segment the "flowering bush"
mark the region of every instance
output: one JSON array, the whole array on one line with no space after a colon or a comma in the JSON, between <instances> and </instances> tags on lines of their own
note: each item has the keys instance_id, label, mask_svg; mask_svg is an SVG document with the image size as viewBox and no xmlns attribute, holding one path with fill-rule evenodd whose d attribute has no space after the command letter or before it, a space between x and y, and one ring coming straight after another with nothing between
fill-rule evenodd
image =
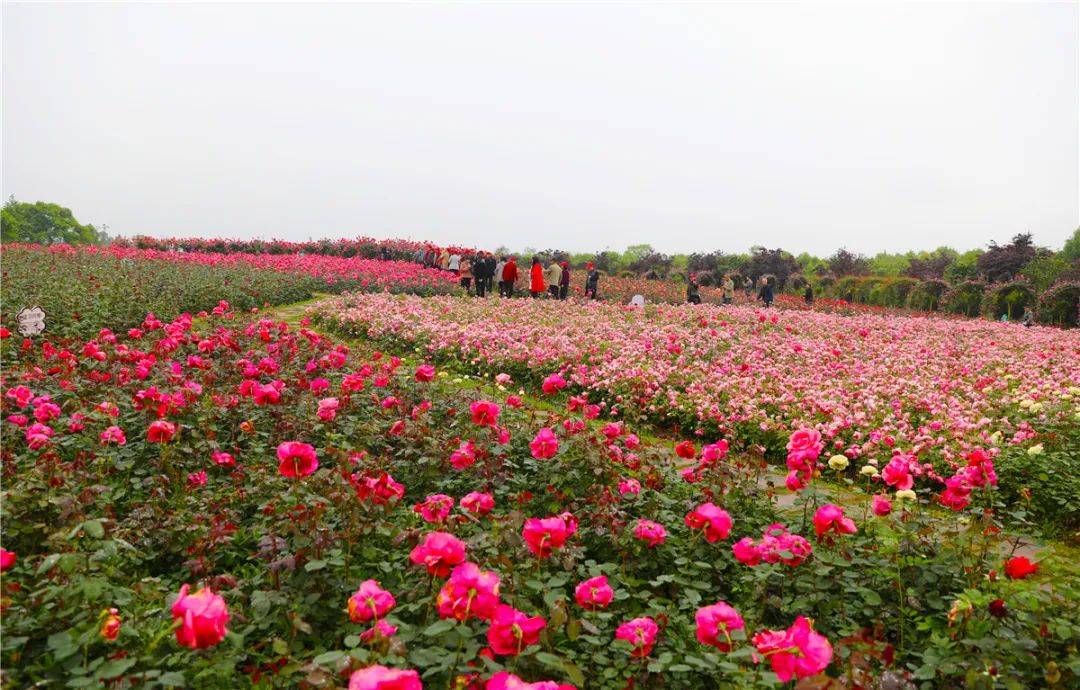
<instances>
[{"instance_id":1,"label":"flowering bush","mask_svg":"<svg viewBox=\"0 0 1080 690\"><path fill-rule=\"evenodd\" d=\"M14 317L20 308L37 305L46 310L48 335L89 337L102 327L122 329L138 326L149 311L167 318L183 312L210 311L223 299L242 311L270 304L294 302L309 298L315 291L336 292L344 289L429 294L457 292L456 281L450 274L407 262L292 254L223 254L145 250L121 247L4 245L2 255L2 311L0 323L10 331L15 331Z\"/></svg>"},{"instance_id":2,"label":"flowering bush","mask_svg":"<svg viewBox=\"0 0 1080 690\"><path fill-rule=\"evenodd\" d=\"M986 322L874 316L843 317L811 312L767 312L746 307L652 306L642 309L609 304L570 305L532 301L509 310L500 302L361 295L350 295L320 304L315 315L344 332L364 335L390 345L407 343L430 357L476 372L508 372L518 381L548 382L555 374L575 391L587 392L610 416L734 438L746 449L762 448L779 462L789 433L804 426L816 429L832 455L842 456L829 465L852 479L867 462L882 468L901 450L914 458L914 472L943 481L970 448L987 445L1025 448L1054 425L1074 421L1080 396L1080 333ZM1021 488L1009 474L1004 479L1013 494Z\"/></svg>"},{"instance_id":3,"label":"flowering bush","mask_svg":"<svg viewBox=\"0 0 1080 690\"><path fill-rule=\"evenodd\" d=\"M514 367L524 389L511 405L504 378L451 381L438 363L423 373L390 354L352 348L304 327L241 318L225 306L204 318L148 319L135 333L102 332L64 349L44 340L25 347L4 339L2 411L2 661L5 686L222 687L477 688L766 688L791 679L815 683L844 676L853 687L888 681L930 687L1071 685L1077 681L1078 589L1074 577L1048 577L1010 554L1011 519L998 502L994 444L958 455L952 487L905 460L894 467L897 486L862 478L850 503L830 503L818 484L820 447L837 436L809 430L782 438L806 479L793 507L776 503L759 456L731 452L727 442L681 446L653 439L632 421L597 422L599 393L566 368L567 390L544 395L541 384L553 371ZM690 325L676 321L655 349L669 357ZM1052 385L1053 363L1030 368L1042 377L1022 383L1024 395ZM882 517L871 511L874 494L888 494L894 508ZM728 426L731 447L749 445ZM950 488L961 500L938 504Z\"/></svg>"}]
</instances>

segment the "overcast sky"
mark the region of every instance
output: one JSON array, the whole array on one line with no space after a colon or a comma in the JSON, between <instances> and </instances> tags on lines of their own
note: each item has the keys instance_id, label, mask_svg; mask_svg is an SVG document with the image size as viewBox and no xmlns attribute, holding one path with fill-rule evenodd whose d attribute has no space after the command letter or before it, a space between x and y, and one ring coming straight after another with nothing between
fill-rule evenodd
<instances>
[{"instance_id":1,"label":"overcast sky","mask_svg":"<svg viewBox=\"0 0 1080 690\"><path fill-rule=\"evenodd\" d=\"M1080 223L1078 41L1078 3L1005 3L617 5L610 4L212 5L3 5L3 195L69 205L81 221L108 225L112 234L286 238L407 237L473 245L592 250L648 242L661 251L744 250L756 244L826 255L842 245L866 254L949 245L965 250L1031 230L1038 244L1059 247Z\"/></svg>"}]
</instances>

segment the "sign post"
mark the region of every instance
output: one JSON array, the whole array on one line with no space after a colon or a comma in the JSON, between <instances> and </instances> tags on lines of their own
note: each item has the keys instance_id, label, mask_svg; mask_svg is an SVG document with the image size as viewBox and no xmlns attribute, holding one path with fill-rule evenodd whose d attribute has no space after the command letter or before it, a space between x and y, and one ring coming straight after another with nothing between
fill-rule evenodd
<instances>
[{"instance_id":1,"label":"sign post","mask_svg":"<svg viewBox=\"0 0 1080 690\"><path fill-rule=\"evenodd\" d=\"M19 333L25 337L30 337L39 335L45 330L46 326L45 322L46 314L44 310L39 306L28 307L30 308L25 307L18 312L16 316Z\"/></svg>"}]
</instances>

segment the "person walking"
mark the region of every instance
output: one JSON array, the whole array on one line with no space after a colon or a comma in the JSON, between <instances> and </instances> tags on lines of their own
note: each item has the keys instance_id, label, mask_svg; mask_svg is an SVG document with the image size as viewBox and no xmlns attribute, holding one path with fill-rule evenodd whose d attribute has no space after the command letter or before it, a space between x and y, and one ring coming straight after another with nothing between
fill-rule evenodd
<instances>
[{"instance_id":1,"label":"person walking","mask_svg":"<svg viewBox=\"0 0 1080 690\"><path fill-rule=\"evenodd\" d=\"M532 259L532 264L530 270L530 296L537 299L541 294L545 292L544 270L538 257L534 256Z\"/></svg>"},{"instance_id":2,"label":"person walking","mask_svg":"<svg viewBox=\"0 0 1080 690\"><path fill-rule=\"evenodd\" d=\"M461 260L461 255L454 253L449 256L448 265L448 270L455 272L459 272Z\"/></svg>"},{"instance_id":3,"label":"person walking","mask_svg":"<svg viewBox=\"0 0 1080 690\"><path fill-rule=\"evenodd\" d=\"M808 305L812 305L814 301L814 296L812 284L808 283L804 292L804 302Z\"/></svg>"},{"instance_id":4,"label":"person walking","mask_svg":"<svg viewBox=\"0 0 1080 690\"><path fill-rule=\"evenodd\" d=\"M552 260L545 271L544 276L544 280L548 287L548 293L552 298L557 299L559 294L559 286L562 271L557 261Z\"/></svg>"},{"instance_id":5,"label":"person walking","mask_svg":"<svg viewBox=\"0 0 1080 690\"><path fill-rule=\"evenodd\" d=\"M514 290L518 276L518 271L515 257L511 256L506 263L503 268L501 275L504 291L504 296L511 299L514 295Z\"/></svg>"},{"instance_id":6,"label":"person walking","mask_svg":"<svg viewBox=\"0 0 1080 690\"><path fill-rule=\"evenodd\" d=\"M764 303L765 307L770 307L774 300L774 293L773 284L771 279L765 279L759 293L758 298Z\"/></svg>"},{"instance_id":7,"label":"person walking","mask_svg":"<svg viewBox=\"0 0 1080 690\"><path fill-rule=\"evenodd\" d=\"M487 267L486 258L481 252L475 259L473 266L473 271L475 282L476 295L479 297L484 297L487 290Z\"/></svg>"},{"instance_id":8,"label":"person walking","mask_svg":"<svg viewBox=\"0 0 1080 690\"><path fill-rule=\"evenodd\" d=\"M461 287L468 291L472 281L472 264L468 257L462 258L458 256L458 263L457 261L459 280Z\"/></svg>"},{"instance_id":9,"label":"person walking","mask_svg":"<svg viewBox=\"0 0 1080 690\"><path fill-rule=\"evenodd\" d=\"M725 276L723 286L724 286L723 303L726 304L731 304L733 300L735 291L735 284L733 278L729 275Z\"/></svg>"},{"instance_id":10,"label":"person walking","mask_svg":"<svg viewBox=\"0 0 1080 690\"><path fill-rule=\"evenodd\" d=\"M450 253L444 248L440 250L438 257L437 262L438 267L443 270L449 270Z\"/></svg>"},{"instance_id":11,"label":"person walking","mask_svg":"<svg viewBox=\"0 0 1080 690\"><path fill-rule=\"evenodd\" d=\"M490 294L493 290L494 286L495 275L497 262L495 256L490 252L485 252L485 269L486 293Z\"/></svg>"},{"instance_id":12,"label":"person walking","mask_svg":"<svg viewBox=\"0 0 1080 690\"><path fill-rule=\"evenodd\" d=\"M687 302L691 304L700 304L701 300L699 292L699 286L694 275L690 274L688 277L687 290Z\"/></svg>"},{"instance_id":13,"label":"person walking","mask_svg":"<svg viewBox=\"0 0 1080 690\"><path fill-rule=\"evenodd\" d=\"M593 262L587 262L586 266L587 276L585 286L585 298L594 300L598 299L598 283L600 278L600 274Z\"/></svg>"},{"instance_id":14,"label":"person walking","mask_svg":"<svg viewBox=\"0 0 1080 690\"><path fill-rule=\"evenodd\" d=\"M498 294L501 296L505 296L505 284L503 276L503 271L506 264L506 258L502 256L499 256L493 272L493 275L498 284Z\"/></svg>"},{"instance_id":15,"label":"person walking","mask_svg":"<svg viewBox=\"0 0 1080 690\"><path fill-rule=\"evenodd\" d=\"M568 261L563 261L560 265L562 270L560 275L559 286L559 299L563 300L567 299L570 282L570 270Z\"/></svg>"}]
</instances>

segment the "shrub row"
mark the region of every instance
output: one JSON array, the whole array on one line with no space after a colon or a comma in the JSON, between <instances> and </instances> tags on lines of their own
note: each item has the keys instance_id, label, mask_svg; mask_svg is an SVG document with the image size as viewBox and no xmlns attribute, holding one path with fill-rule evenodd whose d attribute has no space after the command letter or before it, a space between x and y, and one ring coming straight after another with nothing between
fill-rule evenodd
<instances>
[{"instance_id":1,"label":"shrub row","mask_svg":"<svg viewBox=\"0 0 1080 690\"><path fill-rule=\"evenodd\" d=\"M1019 319L1027 308L1034 308L1036 321L1043 324L1070 327L1077 326L1080 282L1060 282L1038 296L1030 283L1020 280L994 285L979 281L964 281L951 286L943 280L921 280L905 277L848 276L838 279L827 277L816 282L815 286L820 296L861 304L926 312L938 311L971 317L982 316L993 319L999 319L1007 315L1011 321Z\"/></svg>"}]
</instances>

